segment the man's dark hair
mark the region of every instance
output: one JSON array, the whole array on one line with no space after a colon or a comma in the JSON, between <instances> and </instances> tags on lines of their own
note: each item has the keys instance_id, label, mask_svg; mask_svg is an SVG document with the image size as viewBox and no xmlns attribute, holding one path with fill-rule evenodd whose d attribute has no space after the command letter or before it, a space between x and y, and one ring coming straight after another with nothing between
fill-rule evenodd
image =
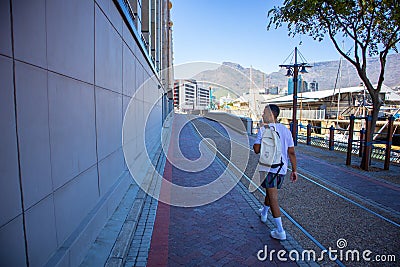
<instances>
[{"instance_id":1,"label":"man's dark hair","mask_svg":"<svg viewBox=\"0 0 400 267\"><path fill-rule=\"evenodd\" d=\"M280 112L280 110L278 106L274 104L270 104L265 108L269 107L269 108L276 119L279 116Z\"/></svg>"}]
</instances>

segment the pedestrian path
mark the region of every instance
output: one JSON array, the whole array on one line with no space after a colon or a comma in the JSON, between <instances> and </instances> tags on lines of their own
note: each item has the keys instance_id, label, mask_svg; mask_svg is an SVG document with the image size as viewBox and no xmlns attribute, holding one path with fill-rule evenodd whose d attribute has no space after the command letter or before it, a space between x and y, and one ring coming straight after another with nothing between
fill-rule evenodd
<instances>
[{"instance_id":1,"label":"pedestrian path","mask_svg":"<svg viewBox=\"0 0 400 267\"><path fill-rule=\"evenodd\" d=\"M227 186L223 181L239 179L229 172L221 161L199 144L200 140L193 127L187 120L186 116L175 114L172 122L167 159L160 148L158 151L157 168L163 168L158 172L163 174L164 180L160 181L154 173L149 174L155 176L146 180L150 180L149 186L162 201L147 194L133 181L123 200L95 242L81 266L318 266L315 262L291 261L288 257L288 251L296 250L301 255L303 249L287 231L287 240L279 241L270 237L270 232L274 227L271 213L266 223L261 222L257 212L261 204L241 183L235 184L231 190L226 190ZM197 189L188 194L177 195L170 183L183 187ZM215 200L203 205L195 205L196 201L203 201L211 196ZM190 168L207 163L207 168L195 171ZM187 159L194 161L197 164L185 169ZM278 251L284 252L287 260L278 259ZM209 183L217 185L208 189Z\"/></svg>"},{"instance_id":2,"label":"pedestrian path","mask_svg":"<svg viewBox=\"0 0 400 267\"><path fill-rule=\"evenodd\" d=\"M219 199L206 205L195 207L180 207L159 203L157 210L150 250L149 252L147 266L222 266L226 265L233 266L263 266L267 263L260 261L256 254L266 246L269 251L285 250L281 242L273 239L269 235L272 224L268 226L261 223L255 211L259 206L258 200L252 199L246 189L242 188L240 184ZM224 172L225 166L216 158L208 168L198 172L192 172L179 169L170 163L180 161L183 155L187 158L192 159L199 157L198 145L199 141L193 132L189 123L179 132L180 140L179 144L182 154L175 152L180 148L171 144L169 151L169 159L165 165L164 178L175 184L187 186L200 186L212 182ZM274 254L271 264L275 266L297 266L292 262L280 262ZM175 125L180 120L185 120L184 116L177 115L174 120ZM169 189L162 186L161 191ZM173 132L172 137L177 136ZM288 245L290 241L285 241Z\"/></svg>"},{"instance_id":3,"label":"pedestrian path","mask_svg":"<svg viewBox=\"0 0 400 267\"><path fill-rule=\"evenodd\" d=\"M269 234L274 227L271 214L266 224L261 222L257 213L260 203L241 182L230 188L223 181L238 179L231 172L227 171L224 164L201 144L199 136L185 115L174 114L168 137L169 145L167 159L161 147L155 148L153 163L158 172L148 172L148 188L156 198L149 195L133 181L120 204L96 240L81 266L305 266L316 266L316 262L290 261L287 256L289 252L295 250L301 255L303 248L292 237L289 231L285 242L272 239ZM391 171L381 172L366 172L344 165L344 154L323 149L299 144L296 148L299 170L311 177L318 178L326 184L339 187L383 207L387 210L399 213L399 183L394 182L399 173L399 166L391 166ZM195 188L188 194L177 194L172 184L184 188ZM197 200L201 202L211 196L215 200L195 206ZM287 261L278 258L278 251L285 251ZM199 170L193 169L204 164L208 166ZM217 184L215 188L207 188L208 184ZM163 176L162 181L157 173ZM382 178L390 177L389 181Z\"/></svg>"}]
</instances>

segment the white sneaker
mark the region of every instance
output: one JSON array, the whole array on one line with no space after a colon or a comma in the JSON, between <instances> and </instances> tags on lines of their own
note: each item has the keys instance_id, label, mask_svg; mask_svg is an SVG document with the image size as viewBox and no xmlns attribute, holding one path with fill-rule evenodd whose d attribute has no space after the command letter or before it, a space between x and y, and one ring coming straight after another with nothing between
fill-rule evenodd
<instances>
[{"instance_id":1,"label":"white sneaker","mask_svg":"<svg viewBox=\"0 0 400 267\"><path fill-rule=\"evenodd\" d=\"M259 211L259 215L262 222L265 223L266 223L268 214L268 211L267 214L264 216L262 213L262 212L264 208L265 207L261 207L258 211Z\"/></svg>"},{"instance_id":2,"label":"white sneaker","mask_svg":"<svg viewBox=\"0 0 400 267\"><path fill-rule=\"evenodd\" d=\"M261 216L262 212L264 208L265 207L261 207L258 211L258 215Z\"/></svg>"},{"instance_id":3,"label":"white sneaker","mask_svg":"<svg viewBox=\"0 0 400 267\"><path fill-rule=\"evenodd\" d=\"M261 215L260 220L264 223L266 223L267 219L268 213L264 216L261 212Z\"/></svg>"},{"instance_id":4,"label":"white sneaker","mask_svg":"<svg viewBox=\"0 0 400 267\"><path fill-rule=\"evenodd\" d=\"M279 233L277 229L273 229L275 230L272 230L270 234L271 234L271 238L272 237L275 239L282 240L286 240L286 232L284 231L280 232Z\"/></svg>"}]
</instances>

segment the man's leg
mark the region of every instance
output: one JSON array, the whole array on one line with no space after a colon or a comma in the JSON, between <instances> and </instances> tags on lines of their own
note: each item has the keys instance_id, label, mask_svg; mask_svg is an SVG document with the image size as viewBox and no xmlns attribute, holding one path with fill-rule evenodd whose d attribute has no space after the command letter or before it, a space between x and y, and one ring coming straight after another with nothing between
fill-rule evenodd
<instances>
[{"instance_id":1,"label":"man's leg","mask_svg":"<svg viewBox=\"0 0 400 267\"><path fill-rule=\"evenodd\" d=\"M267 217L269 209L270 209L269 204L268 194L266 194L264 201L264 206L259 209L259 214L261 217L261 221L265 223L267 221ZM262 171L259 172L260 176L261 185L264 187L266 187L266 180L265 182L266 176L266 172Z\"/></svg>"},{"instance_id":2,"label":"man's leg","mask_svg":"<svg viewBox=\"0 0 400 267\"><path fill-rule=\"evenodd\" d=\"M272 214L274 218L280 217L281 215L278 202L278 191L276 187L272 188L267 188L266 200L268 197L268 203L270 207Z\"/></svg>"},{"instance_id":3,"label":"man's leg","mask_svg":"<svg viewBox=\"0 0 400 267\"><path fill-rule=\"evenodd\" d=\"M286 239L286 234L283 228L281 218L281 214L278 202L278 190L275 186L274 188L267 188L267 192L269 200L269 202L272 214L274 218L274 221L276 225L277 229L271 232L271 236L277 239L283 240Z\"/></svg>"},{"instance_id":4,"label":"man's leg","mask_svg":"<svg viewBox=\"0 0 400 267\"><path fill-rule=\"evenodd\" d=\"M268 195L268 191L266 188L266 194L264 202L264 205L269 207L270 205L270 203Z\"/></svg>"}]
</instances>

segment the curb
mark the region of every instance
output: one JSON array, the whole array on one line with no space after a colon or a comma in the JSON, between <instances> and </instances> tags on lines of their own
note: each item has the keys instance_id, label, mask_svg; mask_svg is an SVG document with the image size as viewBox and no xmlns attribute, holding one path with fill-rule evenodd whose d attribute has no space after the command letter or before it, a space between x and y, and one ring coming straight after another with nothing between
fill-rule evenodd
<instances>
[{"instance_id":1,"label":"curb","mask_svg":"<svg viewBox=\"0 0 400 267\"><path fill-rule=\"evenodd\" d=\"M128 258L129 251L141 218L146 203L149 197L141 188L139 191L129 210L116 239L116 241L106 262L104 266L109 267L123 267ZM149 182L145 186L146 191L150 189L151 190L157 190L157 173L161 171L165 163L165 156L162 152L161 146L159 146L155 154L155 163L156 169L150 173L147 174L149 178L145 180Z\"/></svg>"},{"instance_id":2,"label":"curb","mask_svg":"<svg viewBox=\"0 0 400 267\"><path fill-rule=\"evenodd\" d=\"M110 267L123 266L124 263L129 250L130 245L132 241L135 230L137 227L138 221L144 205L143 196L144 198L144 192L140 191L130 210L118 236L114 246L106 262L105 266Z\"/></svg>"}]
</instances>

